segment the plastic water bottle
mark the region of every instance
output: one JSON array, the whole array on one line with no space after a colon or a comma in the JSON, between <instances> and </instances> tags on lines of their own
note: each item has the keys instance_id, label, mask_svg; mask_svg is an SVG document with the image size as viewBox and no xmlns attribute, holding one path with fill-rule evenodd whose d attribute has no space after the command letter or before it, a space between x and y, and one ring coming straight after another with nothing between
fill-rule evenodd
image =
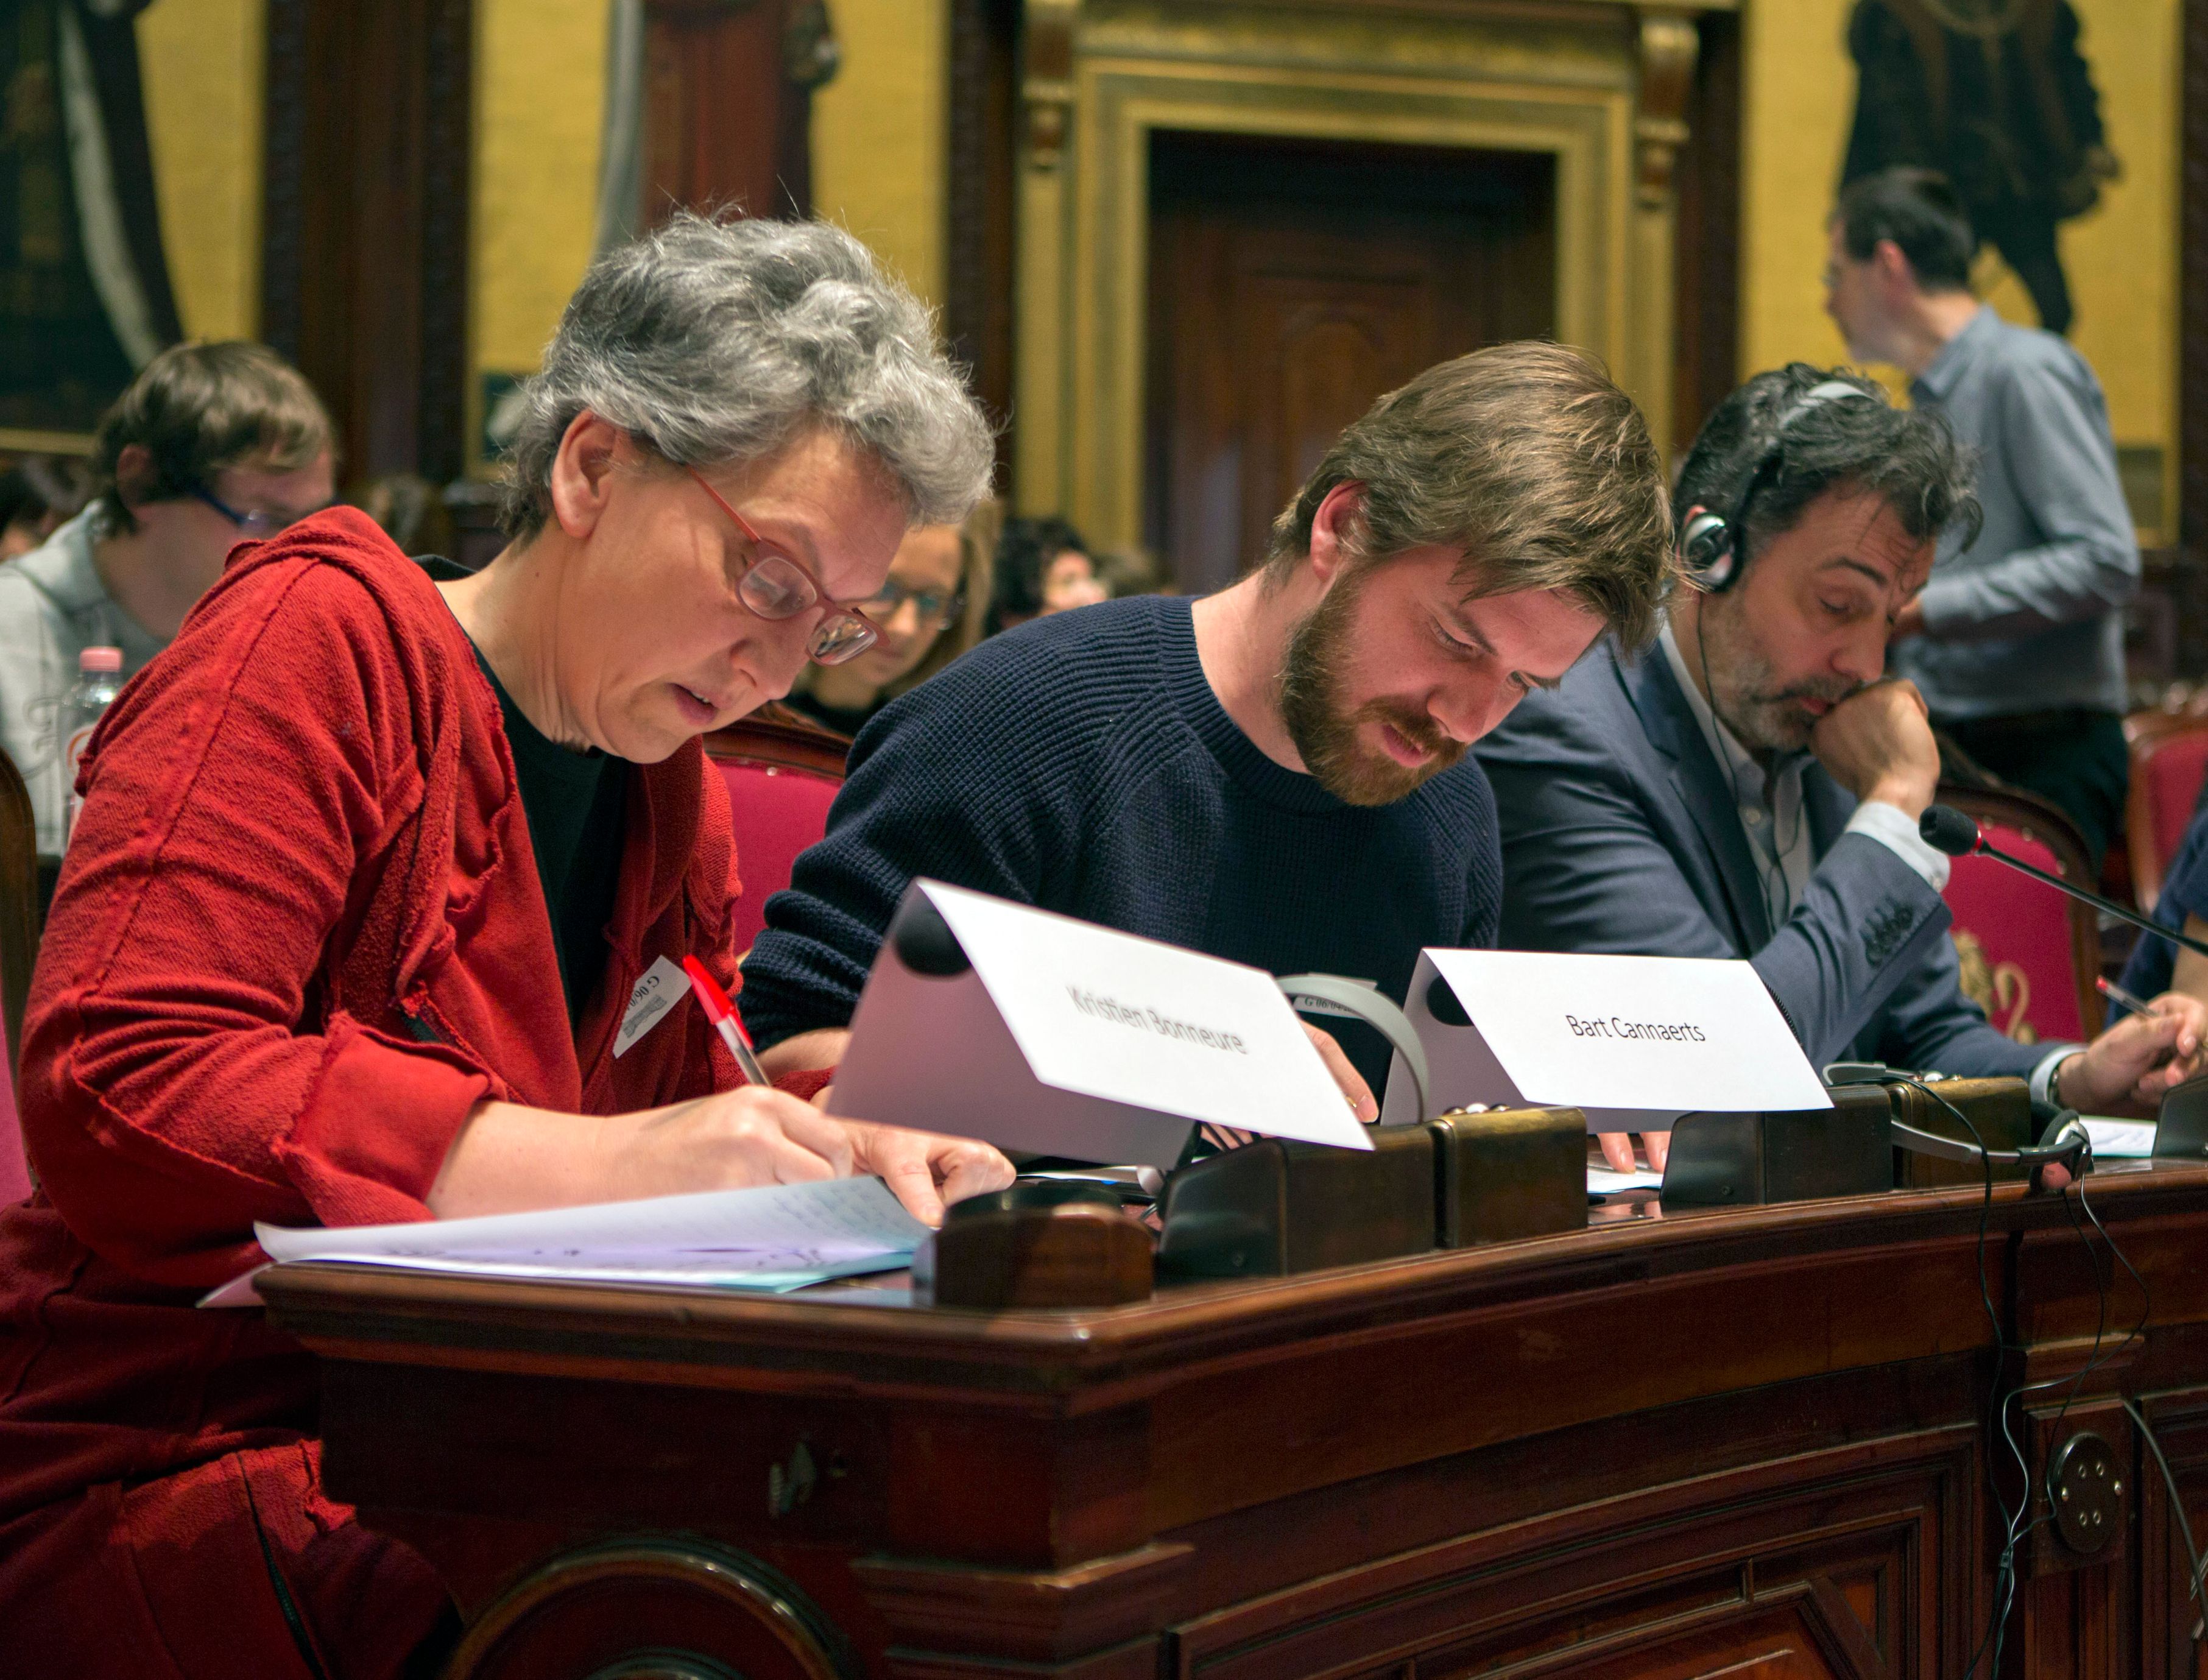
<instances>
[{"instance_id":1,"label":"plastic water bottle","mask_svg":"<svg viewBox=\"0 0 2208 1680\"><path fill-rule=\"evenodd\" d=\"M66 797L64 845L72 831L81 804L75 785L80 761L94 728L122 686L122 650L110 646L93 646L80 652L80 678L63 699L58 717L61 765Z\"/></svg>"}]
</instances>

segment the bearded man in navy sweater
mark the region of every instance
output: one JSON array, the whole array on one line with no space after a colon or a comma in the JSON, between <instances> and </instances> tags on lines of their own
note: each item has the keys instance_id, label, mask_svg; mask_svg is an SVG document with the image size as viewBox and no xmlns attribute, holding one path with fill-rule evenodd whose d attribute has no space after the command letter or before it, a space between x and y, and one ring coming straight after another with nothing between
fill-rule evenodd
<instances>
[{"instance_id":1,"label":"bearded man in navy sweater","mask_svg":"<svg viewBox=\"0 0 2208 1680\"><path fill-rule=\"evenodd\" d=\"M801 857L744 966L743 1014L775 1078L834 1066L880 939L911 879L924 875L1282 974L1319 970L1371 981L1400 1003L1422 946L1491 946L1503 895L1497 819L1487 780L1467 749L1533 689L1551 687L1605 631L1635 646L1652 635L1673 567L1661 461L1638 411L1594 363L1567 347L1531 342L1497 345L1426 370L1346 429L1275 525L1263 563L1228 589L1203 599L1131 597L1047 617L981 645L884 710L857 737L825 838ZM1378 1036L1355 1024L1315 1038L1362 1119L1387 1064Z\"/></svg>"}]
</instances>

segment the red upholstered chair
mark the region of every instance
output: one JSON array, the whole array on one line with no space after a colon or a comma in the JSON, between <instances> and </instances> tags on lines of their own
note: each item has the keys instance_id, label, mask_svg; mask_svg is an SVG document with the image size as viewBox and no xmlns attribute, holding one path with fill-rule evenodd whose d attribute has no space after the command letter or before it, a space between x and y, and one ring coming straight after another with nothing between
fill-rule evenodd
<instances>
[{"instance_id":1,"label":"red upholstered chair","mask_svg":"<svg viewBox=\"0 0 2208 1680\"><path fill-rule=\"evenodd\" d=\"M22 1139L15 1095L15 1083L11 1068L0 1062L0 1207L24 1200L31 1194L32 1184Z\"/></svg>"},{"instance_id":2,"label":"red upholstered chair","mask_svg":"<svg viewBox=\"0 0 2208 1680\"><path fill-rule=\"evenodd\" d=\"M0 1020L4 1022L7 1055L0 1065L0 1206L22 1200L31 1187L15 1104L14 1076L20 1048L24 1005L36 952L39 925L34 824L26 787L12 760L0 752Z\"/></svg>"},{"instance_id":3,"label":"red upholstered chair","mask_svg":"<svg viewBox=\"0 0 2208 1680\"><path fill-rule=\"evenodd\" d=\"M727 780L733 813L738 870L744 891L735 909L735 940L739 954L747 950L763 928L765 900L788 885L796 856L825 835L828 810L843 779L849 740L777 705L705 737L705 752Z\"/></svg>"},{"instance_id":4,"label":"red upholstered chair","mask_svg":"<svg viewBox=\"0 0 2208 1680\"><path fill-rule=\"evenodd\" d=\"M2126 818L2128 858L2135 901L2140 909L2151 911L2165 875L2181 845L2208 770L2208 717L2147 711L2126 717L2123 727L2129 747L2129 775Z\"/></svg>"},{"instance_id":5,"label":"red upholstered chair","mask_svg":"<svg viewBox=\"0 0 2208 1680\"><path fill-rule=\"evenodd\" d=\"M2100 968L2097 915L2089 908L1989 858L1956 859L1944 897L1953 915L1952 934L1962 959L1962 989L1984 1008L1993 1025L2023 1043L2087 1040L2101 1030L2104 1011L2094 982ZM1938 798L1972 816L1993 848L2091 890L2083 841L2067 817L2049 802L2019 789L1988 790L1942 783Z\"/></svg>"}]
</instances>

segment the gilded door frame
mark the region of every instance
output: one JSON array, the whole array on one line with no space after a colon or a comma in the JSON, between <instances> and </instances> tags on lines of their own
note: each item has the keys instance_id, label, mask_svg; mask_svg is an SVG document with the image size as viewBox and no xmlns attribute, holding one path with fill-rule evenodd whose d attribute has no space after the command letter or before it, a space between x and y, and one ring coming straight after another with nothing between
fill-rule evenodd
<instances>
[{"instance_id":1,"label":"gilded door frame","mask_svg":"<svg viewBox=\"0 0 2208 1680\"><path fill-rule=\"evenodd\" d=\"M1670 406L1672 323L1671 158L1685 133L1677 114L1692 73L1696 4L1583 3L1573 20L1527 20L1525 8L1465 0L1450 6L1338 8L1146 0L1029 0L1019 179L1017 500L1023 511L1064 513L1101 545L1138 543L1143 530L1149 133L1159 129L1548 153L1557 161L1557 336L1600 355L1647 411L1660 446Z\"/></svg>"}]
</instances>

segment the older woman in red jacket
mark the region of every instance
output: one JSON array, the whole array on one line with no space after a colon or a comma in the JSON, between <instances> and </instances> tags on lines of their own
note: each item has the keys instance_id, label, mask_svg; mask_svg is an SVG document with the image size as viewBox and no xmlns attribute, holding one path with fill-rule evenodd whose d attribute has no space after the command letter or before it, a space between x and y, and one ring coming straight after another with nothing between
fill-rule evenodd
<instances>
[{"instance_id":1,"label":"older woman in red jacket","mask_svg":"<svg viewBox=\"0 0 2208 1680\"><path fill-rule=\"evenodd\" d=\"M831 1119L787 1092L743 1088L699 1010L676 1011L616 1054L623 1002L653 962L694 954L728 977L735 864L724 783L705 765L697 737L785 692L806 660L847 657L872 632L847 603L874 595L908 525L957 521L987 487L990 436L914 302L831 227L683 219L591 269L528 393L506 517L513 543L477 575L424 569L348 510L320 516L237 556L168 651L118 699L86 757L84 799L27 1011L21 1107L40 1192L0 1215L0 1649L9 1673L394 1677L433 1658L452 1611L425 1564L321 1495L312 1360L256 1314L195 1311L195 1299L255 1261L253 1221L340 1224L469 1215L875 1171L922 1217L1011 1173L987 1146Z\"/></svg>"}]
</instances>

